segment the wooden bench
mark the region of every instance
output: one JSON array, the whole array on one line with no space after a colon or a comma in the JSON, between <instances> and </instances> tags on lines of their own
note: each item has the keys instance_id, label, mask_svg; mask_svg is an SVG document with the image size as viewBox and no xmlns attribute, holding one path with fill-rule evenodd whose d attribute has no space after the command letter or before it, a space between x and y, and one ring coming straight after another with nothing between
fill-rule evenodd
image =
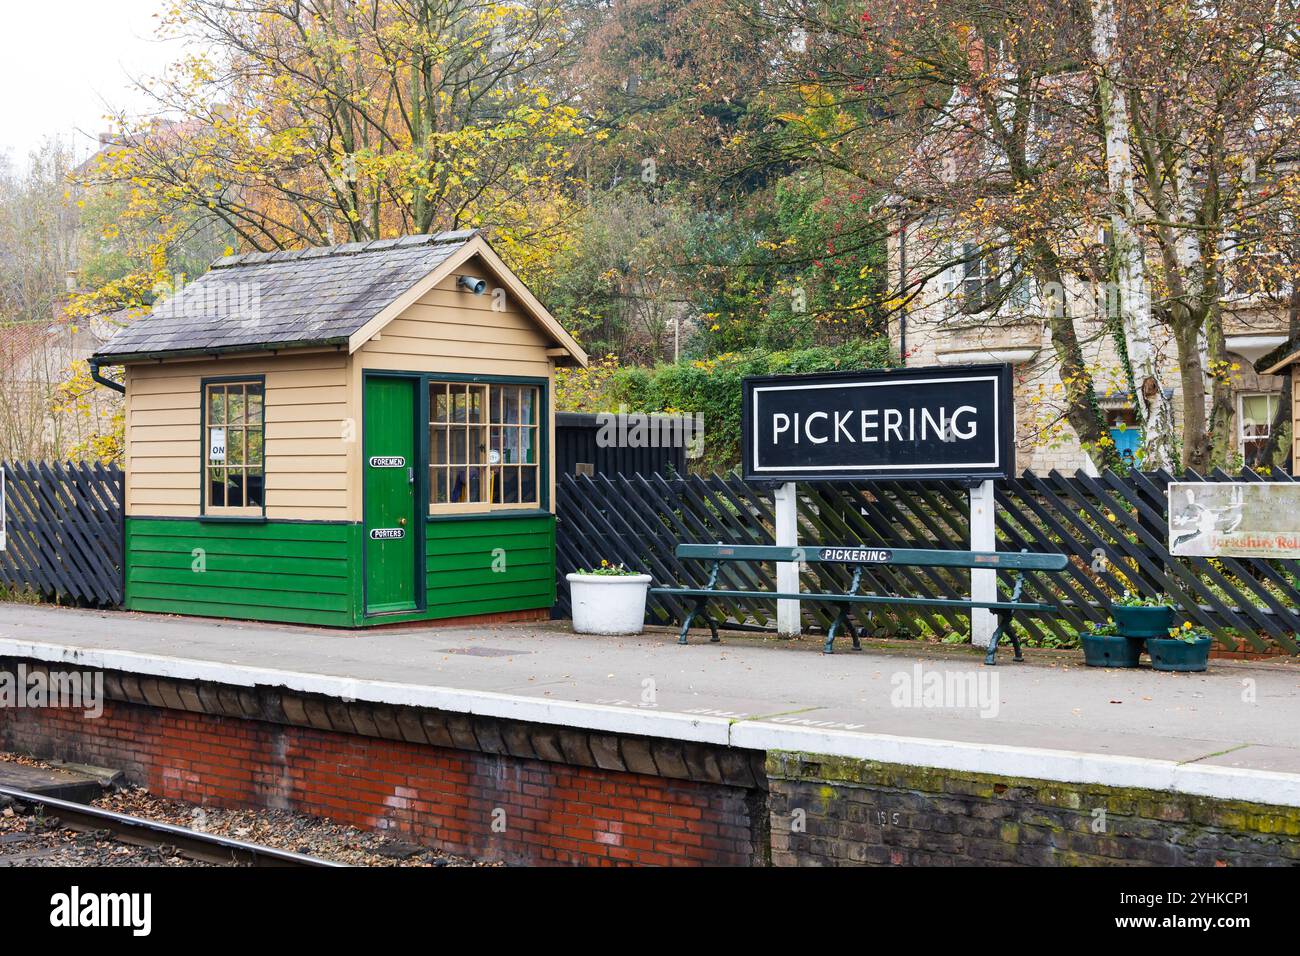
<instances>
[{"instance_id":1,"label":"wooden bench","mask_svg":"<svg viewBox=\"0 0 1300 956\"><path fill-rule=\"evenodd\" d=\"M1068 566L1066 555L1022 552L974 552L870 547L866 546L784 547L779 546L680 544L675 551L678 558L713 562L704 588L656 587L649 590L653 594L693 599L693 605L682 625L678 644L686 644L688 630L698 617L704 619L711 631L711 642L719 642L717 623L706 612L707 601L720 598L812 600L842 605L827 634L823 653L833 653L834 640L841 627L849 630L855 651L861 649L858 630L851 620L851 610L858 605L917 606L991 610L999 619L984 661L995 665L996 649L1004 633L1011 639L1017 661L1023 661L1019 640L1011 626L1016 612L1027 611L1059 615L1057 606L1021 600L1025 571L1060 572ZM1009 601L988 601L859 593L866 567L926 567L1015 571L1012 595ZM811 592L788 593L717 588L718 579L724 562L788 562L835 564L853 567L852 582L845 593Z\"/></svg>"}]
</instances>

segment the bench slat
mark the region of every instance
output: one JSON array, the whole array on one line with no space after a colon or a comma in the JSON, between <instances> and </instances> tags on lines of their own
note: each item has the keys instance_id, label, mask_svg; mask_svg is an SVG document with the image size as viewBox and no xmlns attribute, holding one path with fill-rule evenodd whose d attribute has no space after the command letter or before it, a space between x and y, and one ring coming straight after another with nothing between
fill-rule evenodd
<instances>
[{"instance_id":1,"label":"bench slat","mask_svg":"<svg viewBox=\"0 0 1300 956\"><path fill-rule=\"evenodd\" d=\"M1059 571L1068 567L1068 556L1061 554L1007 552L976 552L878 547L860 545L784 547L757 545L679 544L676 549L676 557L687 559L734 561L800 561L807 563L859 564Z\"/></svg>"},{"instance_id":2,"label":"bench slat","mask_svg":"<svg viewBox=\"0 0 1300 956\"><path fill-rule=\"evenodd\" d=\"M671 588L651 588L649 593L654 593L686 597L736 597L855 603L876 603L994 609L1003 610L1025 610L1058 611L1056 605L1022 602L984 602L949 599L938 599L873 595L844 595L810 592L798 593Z\"/></svg>"}]
</instances>

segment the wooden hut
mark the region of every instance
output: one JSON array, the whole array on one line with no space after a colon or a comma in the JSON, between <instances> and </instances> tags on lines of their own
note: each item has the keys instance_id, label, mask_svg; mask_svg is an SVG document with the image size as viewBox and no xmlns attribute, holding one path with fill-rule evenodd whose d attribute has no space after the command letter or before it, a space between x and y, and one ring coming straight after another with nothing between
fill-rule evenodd
<instances>
[{"instance_id":1,"label":"wooden hut","mask_svg":"<svg viewBox=\"0 0 1300 956\"><path fill-rule=\"evenodd\" d=\"M555 598L553 369L560 364L587 364L583 350L499 258L476 230L284 252L243 254L216 261L209 272L110 340L92 359L92 368L125 367L126 606L135 610L355 627L394 622L490 616L495 619L545 617Z\"/></svg>"}]
</instances>

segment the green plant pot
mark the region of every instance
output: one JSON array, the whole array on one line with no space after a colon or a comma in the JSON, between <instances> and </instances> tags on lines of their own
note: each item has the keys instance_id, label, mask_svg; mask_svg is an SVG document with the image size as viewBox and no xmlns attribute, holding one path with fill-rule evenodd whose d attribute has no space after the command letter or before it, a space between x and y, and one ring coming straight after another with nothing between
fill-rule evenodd
<instances>
[{"instance_id":1,"label":"green plant pot","mask_svg":"<svg viewBox=\"0 0 1300 956\"><path fill-rule=\"evenodd\" d=\"M1173 608L1168 606L1146 607L1131 607L1111 605L1111 615L1120 633L1126 637L1137 638L1164 638L1173 626Z\"/></svg>"},{"instance_id":2,"label":"green plant pot","mask_svg":"<svg viewBox=\"0 0 1300 956\"><path fill-rule=\"evenodd\" d=\"M1181 672L1197 672L1206 670L1212 642L1209 637L1203 637L1193 643L1166 637L1164 638L1147 638L1146 647L1151 660L1152 667L1157 670Z\"/></svg>"},{"instance_id":3,"label":"green plant pot","mask_svg":"<svg viewBox=\"0 0 1300 956\"><path fill-rule=\"evenodd\" d=\"M1084 651L1085 665L1095 667L1130 668L1138 667L1142 644L1122 636L1100 635L1081 635L1081 643Z\"/></svg>"}]
</instances>

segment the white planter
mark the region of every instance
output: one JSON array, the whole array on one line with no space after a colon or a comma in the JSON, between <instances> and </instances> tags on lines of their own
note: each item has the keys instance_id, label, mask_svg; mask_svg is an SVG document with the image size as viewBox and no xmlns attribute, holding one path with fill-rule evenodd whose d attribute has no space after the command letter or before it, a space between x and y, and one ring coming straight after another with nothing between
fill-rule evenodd
<instances>
[{"instance_id":1,"label":"white planter","mask_svg":"<svg viewBox=\"0 0 1300 956\"><path fill-rule=\"evenodd\" d=\"M650 575L589 575L572 573L565 576L571 590L573 630L578 633L610 635L640 634L643 629L647 591L652 579Z\"/></svg>"}]
</instances>

